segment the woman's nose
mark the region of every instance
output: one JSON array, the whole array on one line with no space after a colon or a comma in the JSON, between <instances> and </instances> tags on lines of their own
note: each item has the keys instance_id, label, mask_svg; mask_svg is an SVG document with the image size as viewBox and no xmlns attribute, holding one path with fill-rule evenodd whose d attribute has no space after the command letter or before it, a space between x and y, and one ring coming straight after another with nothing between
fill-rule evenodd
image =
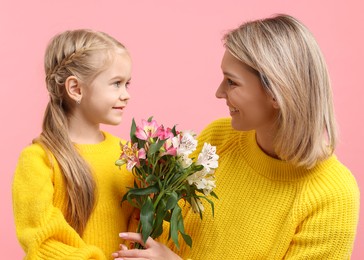
<instances>
[{"instance_id":1,"label":"woman's nose","mask_svg":"<svg viewBox=\"0 0 364 260\"><path fill-rule=\"evenodd\" d=\"M217 89L215 94L216 98L226 98L226 94L224 88L223 82L222 82Z\"/></svg>"}]
</instances>

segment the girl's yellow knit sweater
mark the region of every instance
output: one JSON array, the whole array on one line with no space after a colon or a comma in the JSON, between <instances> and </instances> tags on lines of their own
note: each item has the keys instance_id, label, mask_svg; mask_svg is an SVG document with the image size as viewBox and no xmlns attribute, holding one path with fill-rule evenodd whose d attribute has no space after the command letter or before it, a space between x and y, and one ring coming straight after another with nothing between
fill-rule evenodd
<instances>
[{"instance_id":1,"label":"girl's yellow knit sweater","mask_svg":"<svg viewBox=\"0 0 364 260\"><path fill-rule=\"evenodd\" d=\"M127 187L133 187L133 175L125 170L120 170L115 164L120 152L119 139L104 131L105 140L99 144L85 145L76 145L80 153L90 165L96 181L97 193L96 204L82 237L68 224L64 217L66 206L65 182L58 165L52 156L50 158L39 144L33 144L22 150L16 170L13 183L13 204L17 236L26 254L26 259L112 259L111 253L119 249L120 241L118 237L119 232L127 230L132 209L126 202L121 208L120 203Z\"/></svg>"},{"instance_id":2,"label":"girl's yellow knit sweater","mask_svg":"<svg viewBox=\"0 0 364 260\"><path fill-rule=\"evenodd\" d=\"M215 208L215 217L211 216L209 204L205 204L205 210L202 220L190 210L185 207L185 226L187 234L191 235L193 241L192 250L181 241L181 250L174 250L185 259L190 257L194 260L232 259L350 259L358 221L359 203L359 192L357 184L351 172L333 156L310 170L295 167L285 162L271 158L261 151L256 142L254 131L246 132L236 131L231 128L230 119L222 119L214 122L203 131L199 138L199 151L205 141L217 146L217 152L220 156L219 167L216 171L216 193L220 199L214 200Z\"/></svg>"}]
</instances>

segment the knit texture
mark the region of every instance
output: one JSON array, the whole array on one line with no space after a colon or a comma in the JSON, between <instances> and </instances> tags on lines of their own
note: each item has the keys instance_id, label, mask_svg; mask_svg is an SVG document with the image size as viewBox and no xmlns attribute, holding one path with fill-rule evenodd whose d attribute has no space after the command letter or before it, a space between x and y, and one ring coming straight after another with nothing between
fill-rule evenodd
<instances>
[{"instance_id":1,"label":"knit texture","mask_svg":"<svg viewBox=\"0 0 364 260\"><path fill-rule=\"evenodd\" d=\"M235 259L350 259L358 221L359 207L359 190L355 179L348 169L333 156L309 170L295 167L288 163L267 156L257 145L254 131L245 132L232 130L230 119L220 119L209 125L200 135L198 151L206 141L217 147L217 152L220 156L219 167L216 171L216 193L220 199L214 199L215 209L215 217L211 216L210 208L208 203L204 203L205 209L202 221L187 205L183 208L185 216L185 228L187 233L191 235L193 241L192 250L181 241L181 250L175 249L169 240L168 244L184 259L190 258L194 260Z\"/></svg>"},{"instance_id":2,"label":"knit texture","mask_svg":"<svg viewBox=\"0 0 364 260\"><path fill-rule=\"evenodd\" d=\"M119 233L127 230L132 208L126 203L121 207L120 202L128 187L133 187L133 175L124 169L120 170L115 164L120 152L119 139L104 131L105 140L97 144L75 145L81 154L90 165L96 182L96 204L87 224L82 237L68 224L64 217L66 209L66 188L64 178L53 156L46 153L44 149L38 144L33 144L25 148L20 155L13 182L13 205L17 235L20 243L26 253L25 259L112 259L111 253L117 251L121 242L118 237Z\"/></svg>"}]
</instances>

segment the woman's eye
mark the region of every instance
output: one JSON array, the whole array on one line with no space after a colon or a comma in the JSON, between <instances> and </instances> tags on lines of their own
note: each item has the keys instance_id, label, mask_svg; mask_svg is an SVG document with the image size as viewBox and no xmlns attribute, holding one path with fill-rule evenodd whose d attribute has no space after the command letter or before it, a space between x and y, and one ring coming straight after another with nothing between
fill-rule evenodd
<instances>
[{"instance_id":1,"label":"woman's eye","mask_svg":"<svg viewBox=\"0 0 364 260\"><path fill-rule=\"evenodd\" d=\"M231 81L233 80L227 79L227 84L230 86L236 85L235 82Z\"/></svg>"}]
</instances>

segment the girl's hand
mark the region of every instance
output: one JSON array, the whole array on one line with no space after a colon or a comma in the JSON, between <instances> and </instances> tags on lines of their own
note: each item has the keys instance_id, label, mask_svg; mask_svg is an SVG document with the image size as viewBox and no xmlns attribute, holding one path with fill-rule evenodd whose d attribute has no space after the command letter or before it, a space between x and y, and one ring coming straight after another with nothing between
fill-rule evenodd
<instances>
[{"instance_id":1,"label":"girl's hand","mask_svg":"<svg viewBox=\"0 0 364 260\"><path fill-rule=\"evenodd\" d=\"M126 240L133 242L137 242L143 245L146 249L128 249L125 245L121 245L121 250L112 254L115 260L130 260L128 259L141 260L182 260L182 259L168 248L168 247L161 243L155 241L149 237L144 246L142 239L141 234L137 233L129 232L120 233L120 237Z\"/></svg>"}]
</instances>

